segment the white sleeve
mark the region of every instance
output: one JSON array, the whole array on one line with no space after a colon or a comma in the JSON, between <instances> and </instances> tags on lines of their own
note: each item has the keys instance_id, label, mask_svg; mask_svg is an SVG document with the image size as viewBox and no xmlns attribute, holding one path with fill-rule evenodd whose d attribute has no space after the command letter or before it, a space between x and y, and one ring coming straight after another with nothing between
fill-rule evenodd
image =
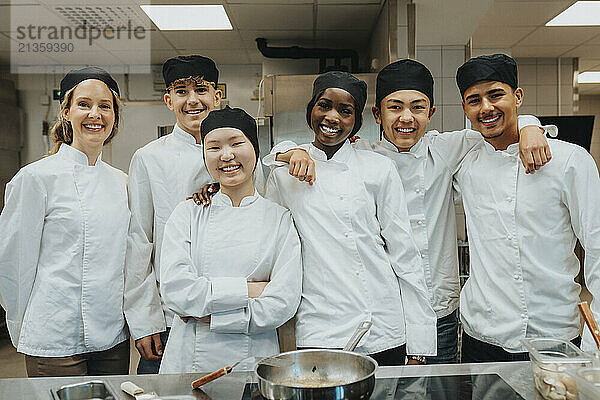
<instances>
[{"instance_id":1,"label":"white sleeve","mask_svg":"<svg viewBox=\"0 0 600 400\"><path fill-rule=\"evenodd\" d=\"M431 294L427 288L420 255L412 234L403 185L395 167L390 160L388 170L377 194L377 216L381 229L381 234L385 242L389 259L399 282L406 328L406 342L407 354L413 355L434 356L437 352L437 335L436 324L437 318L431 304Z\"/></svg>"},{"instance_id":2,"label":"white sleeve","mask_svg":"<svg viewBox=\"0 0 600 400\"><path fill-rule=\"evenodd\" d=\"M258 157L256 167L254 173L254 184L255 188L260 195L264 197L265 193L265 179L263 170L263 166L261 161Z\"/></svg>"},{"instance_id":3,"label":"white sleeve","mask_svg":"<svg viewBox=\"0 0 600 400\"><path fill-rule=\"evenodd\" d=\"M286 165L288 164L284 162L276 161L276 157L278 153L284 153L293 149L299 149L303 148L292 141L282 141L273 147L270 152L267 156L263 157L263 164L271 168L271 171L275 167Z\"/></svg>"},{"instance_id":4,"label":"white sleeve","mask_svg":"<svg viewBox=\"0 0 600 400\"><path fill-rule=\"evenodd\" d=\"M166 330L165 318L161 303L153 261L153 243L154 209L150 182L147 170L140 155L137 151L132 158L129 173L128 189L131 218L127 242L125 273L124 313L132 336L134 340Z\"/></svg>"},{"instance_id":5,"label":"white sleeve","mask_svg":"<svg viewBox=\"0 0 600 400\"><path fill-rule=\"evenodd\" d=\"M578 147L571 155L564 172L566 186L564 190L565 201L570 213L572 226L585 251L584 271L586 285L593 297L591 308L596 321L600 321L600 214L598 210L598 203L600 199L600 180L595 162L589 153ZM588 328L584 327L582 349L589 351L597 351L597 348Z\"/></svg>"},{"instance_id":6,"label":"white sleeve","mask_svg":"<svg viewBox=\"0 0 600 400\"><path fill-rule=\"evenodd\" d=\"M277 168L272 168L267 180L265 194L265 198L266 198L288 209L289 209L285 201L284 196L281 194L279 186L278 179L276 175Z\"/></svg>"},{"instance_id":7,"label":"white sleeve","mask_svg":"<svg viewBox=\"0 0 600 400\"><path fill-rule=\"evenodd\" d=\"M160 263L160 290L164 303L179 316L203 317L214 313L234 310L248 306L248 295L246 278L241 277L230 277L214 278L210 280L203 276L199 276L192 260L191 253L191 244L193 240L201 240L201 238L192 238L191 207L197 207L193 201L189 200L178 205L172 213L165 226Z\"/></svg>"},{"instance_id":8,"label":"white sleeve","mask_svg":"<svg viewBox=\"0 0 600 400\"><path fill-rule=\"evenodd\" d=\"M4 209L0 215L0 279L0 303L6 311L6 318L12 344L17 347L25 311L31 295L36 274L46 210L47 196L45 188L38 178L27 172L21 170L6 186Z\"/></svg>"},{"instance_id":9,"label":"white sleeve","mask_svg":"<svg viewBox=\"0 0 600 400\"><path fill-rule=\"evenodd\" d=\"M462 161L471 149L484 140L482 135L478 132L470 129L465 129L457 131L450 132L434 135L432 138L432 150L438 152L446 162L449 170L453 173L458 169ZM548 133L552 133L552 124L546 127L542 126L540 122L535 116L529 115L518 116L518 127L519 131L527 126L537 126L543 129Z\"/></svg>"},{"instance_id":10,"label":"white sleeve","mask_svg":"<svg viewBox=\"0 0 600 400\"><path fill-rule=\"evenodd\" d=\"M295 315L301 297L302 283L302 268L299 237L289 212L285 212L282 217L278 231L276 253L269 282L259 297L249 299L248 307L235 311L223 313L212 313L210 330L221 333L239 333L254 334L276 329Z\"/></svg>"}]
</instances>

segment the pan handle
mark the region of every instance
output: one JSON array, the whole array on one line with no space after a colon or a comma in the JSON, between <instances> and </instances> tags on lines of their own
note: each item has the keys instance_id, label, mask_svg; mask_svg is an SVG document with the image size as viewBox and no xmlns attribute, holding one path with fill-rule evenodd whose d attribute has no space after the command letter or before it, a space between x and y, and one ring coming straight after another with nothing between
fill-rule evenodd
<instances>
[{"instance_id":1,"label":"pan handle","mask_svg":"<svg viewBox=\"0 0 600 400\"><path fill-rule=\"evenodd\" d=\"M346 345L343 349L345 351L354 351L359 342L366 333L368 332L372 325L372 322L368 321L361 321L354 333Z\"/></svg>"}]
</instances>

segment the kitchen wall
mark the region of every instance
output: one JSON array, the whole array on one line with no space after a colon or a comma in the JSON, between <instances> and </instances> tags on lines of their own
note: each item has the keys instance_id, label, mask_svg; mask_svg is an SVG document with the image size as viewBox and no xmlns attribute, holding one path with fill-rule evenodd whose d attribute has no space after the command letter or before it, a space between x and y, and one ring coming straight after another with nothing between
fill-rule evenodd
<instances>
[{"instance_id":1,"label":"kitchen wall","mask_svg":"<svg viewBox=\"0 0 600 400\"><path fill-rule=\"evenodd\" d=\"M519 111L522 114L532 114L538 116L555 116L559 115L559 104L560 106L560 115L573 115L573 92L572 87L573 75L572 58L561 59L560 73L560 97L559 99L558 78L558 64L556 58L518 58L519 85L523 88L525 93L524 102Z\"/></svg>"}]
</instances>

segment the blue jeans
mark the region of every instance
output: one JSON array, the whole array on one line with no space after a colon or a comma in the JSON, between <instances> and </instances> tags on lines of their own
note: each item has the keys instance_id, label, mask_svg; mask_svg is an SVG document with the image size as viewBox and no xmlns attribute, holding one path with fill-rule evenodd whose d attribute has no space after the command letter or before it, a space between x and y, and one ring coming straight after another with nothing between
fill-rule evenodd
<instances>
[{"instance_id":1,"label":"blue jeans","mask_svg":"<svg viewBox=\"0 0 600 400\"><path fill-rule=\"evenodd\" d=\"M454 312L437 320L437 356L433 357L427 357L427 364L457 363L458 345L458 313L456 309Z\"/></svg>"},{"instance_id":2,"label":"blue jeans","mask_svg":"<svg viewBox=\"0 0 600 400\"><path fill-rule=\"evenodd\" d=\"M137 374L158 374L160 367L161 359L157 360L146 360L141 357L137 369ZM166 332L162 332L160 335L163 351L163 355L166 346L170 331L168 326Z\"/></svg>"}]
</instances>

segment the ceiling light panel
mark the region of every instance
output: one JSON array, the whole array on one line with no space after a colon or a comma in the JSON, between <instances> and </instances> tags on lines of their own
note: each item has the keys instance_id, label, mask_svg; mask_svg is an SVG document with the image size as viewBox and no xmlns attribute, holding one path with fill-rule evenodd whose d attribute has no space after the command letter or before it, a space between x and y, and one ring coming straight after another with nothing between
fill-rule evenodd
<instances>
[{"instance_id":1,"label":"ceiling light panel","mask_svg":"<svg viewBox=\"0 0 600 400\"><path fill-rule=\"evenodd\" d=\"M600 83L600 71L585 71L587 72L583 72L578 75L578 83Z\"/></svg>"},{"instance_id":2,"label":"ceiling light panel","mask_svg":"<svg viewBox=\"0 0 600 400\"><path fill-rule=\"evenodd\" d=\"M545 24L547 26L595 26L600 25L600 1L578 1L572 5L561 13Z\"/></svg>"},{"instance_id":3,"label":"ceiling light panel","mask_svg":"<svg viewBox=\"0 0 600 400\"><path fill-rule=\"evenodd\" d=\"M232 30L233 28L223 6L221 5L139 5L142 9L160 30Z\"/></svg>"}]
</instances>

